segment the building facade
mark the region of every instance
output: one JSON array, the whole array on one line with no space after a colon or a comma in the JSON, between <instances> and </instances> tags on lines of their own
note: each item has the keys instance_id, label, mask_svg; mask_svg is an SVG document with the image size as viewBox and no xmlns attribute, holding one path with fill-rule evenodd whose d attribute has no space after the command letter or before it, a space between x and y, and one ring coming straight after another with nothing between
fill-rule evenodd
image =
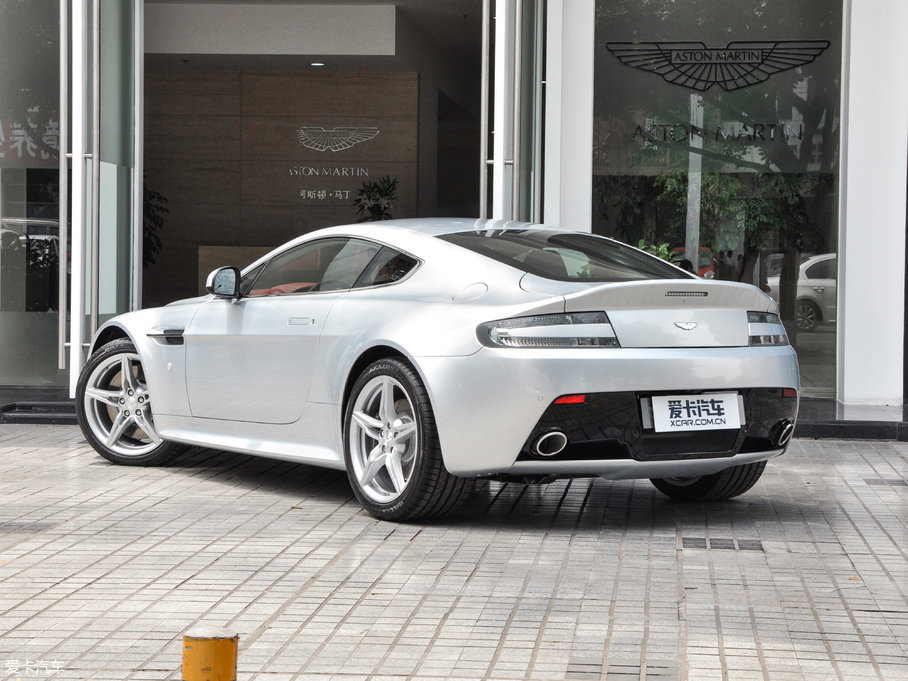
<instances>
[{"instance_id":1,"label":"building facade","mask_svg":"<svg viewBox=\"0 0 908 681\"><path fill-rule=\"evenodd\" d=\"M776 298L800 357L803 396L837 400L844 414L855 405L902 405L905 391L906 189L908 170L908 55L897 40L908 26L908 6L899 0L765 0L761 4L704 0L453 0L449 2L181 2L142 0L0 0L0 146L0 386L72 385L94 328L112 314L197 294L207 272L220 264L243 264L295 235L383 210L395 217L470 215L539 221L598 233L659 252L705 277L754 283Z\"/></svg>"}]
</instances>

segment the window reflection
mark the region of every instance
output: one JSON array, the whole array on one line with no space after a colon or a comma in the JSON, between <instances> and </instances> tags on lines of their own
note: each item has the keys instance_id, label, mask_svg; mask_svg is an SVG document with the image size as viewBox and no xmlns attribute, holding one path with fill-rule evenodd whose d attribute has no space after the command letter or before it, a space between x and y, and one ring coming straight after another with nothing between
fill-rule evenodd
<instances>
[{"instance_id":1,"label":"window reflection","mask_svg":"<svg viewBox=\"0 0 908 681\"><path fill-rule=\"evenodd\" d=\"M703 277L750 283L767 290L776 301L801 359L803 395L833 396L835 383L835 276L837 235L841 5L820 0L767 0L758 6L741 1L597 0L592 210L594 231L633 244L666 245L671 259ZM803 265L813 257L828 274L814 287Z\"/></svg>"}]
</instances>

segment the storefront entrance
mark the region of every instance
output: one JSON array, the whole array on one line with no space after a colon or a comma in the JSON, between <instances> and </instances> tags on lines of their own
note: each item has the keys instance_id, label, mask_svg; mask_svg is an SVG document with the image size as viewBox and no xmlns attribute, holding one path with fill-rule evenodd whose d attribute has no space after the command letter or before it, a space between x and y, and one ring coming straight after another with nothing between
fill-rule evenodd
<instances>
[{"instance_id":1,"label":"storefront entrance","mask_svg":"<svg viewBox=\"0 0 908 681\"><path fill-rule=\"evenodd\" d=\"M295 5L246 4L194 6L190 4L150 3L146 6L145 133L144 160L146 185L155 217L152 252L146 252L142 306L148 307L200 293L207 273L221 264L243 266L284 241L320 227L376 219L478 214L481 1L466 0L450 3L401 2L395 6ZM235 29L245 26L246 41L235 40ZM369 43L350 38L368 29Z\"/></svg>"}]
</instances>

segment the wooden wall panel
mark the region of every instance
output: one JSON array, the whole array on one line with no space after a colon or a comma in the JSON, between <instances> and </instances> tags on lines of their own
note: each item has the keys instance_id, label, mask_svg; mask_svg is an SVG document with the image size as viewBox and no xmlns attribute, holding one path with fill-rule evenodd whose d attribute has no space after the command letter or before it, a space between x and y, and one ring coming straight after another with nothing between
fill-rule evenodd
<instances>
[{"instance_id":1,"label":"wooden wall panel","mask_svg":"<svg viewBox=\"0 0 908 681\"><path fill-rule=\"evenodd\" d=\"M224 115L239 116L241 112L242 82L241 74L237 72L184 72L147 70L145 80L145 116L174 115Z\"/></svg>"},{"instance_id":2,"label":"wooden wall panel","mask_svg":"<svg viewBox=\"0 0 908 681\"><path fill-rule=\"evenodd\" d=\"M340 166L335 163L307 163L293 168L304 173L300 175L289 175L287 161L244 161L242 175L242 201L244 205L255 203L285 205L289 208L299 207L304 209L316 203L333 207L348 220L355 217L353 202L358 187L364 182L372 182L378 179L374 174L375 165L369 164L350 166ZM416 205L416 181L417 169L415 164L387 162L381 165L382 173L399 179L400 183L397 193L399 204ZM358 172L369 171L368 175L357 174ZM327 195L323 198L319 195L323 192ZM341 171L350 171L346 175Z\"/></svg>"},{"instance_id":3,"label":"wooden wall panel","mask_svg":"<svg viewBox=\"0 0 908 681\"><path fill-rule=\"evenodd\" d=\"M148 187L166 196L169 210L161 236L165 246L155 265L145 270L144 303L149 306L200 293L199 282L208 273L199 271L202 260L207 266L218 253L243 253L272 248L289 239L319 227L354 222L357 218L353 201L361 184L388 175L399 179L398 200L391 213L397 218L417 215L418 153L418 76L412 73L266 73L151 71L146 72L145 168ZM300 143L300 127L332 129L344 127L373 128L379 132L370 139L337 151L312 149Z\"/></svg>"},{"instance_id":4,"label":"wooden wall panel","mask_svg":"<svg viewBox=\"0 0 908 681\"><path fill-rule=\"evenodd\" d=\"M360 114L389 119L407 118L415 121L418 117L417 84L417 73L341 73L325 72L321 73L283 73L243 74L243 116L288 116L319 117L348 116Z\"/></svg>"}]
</instances>

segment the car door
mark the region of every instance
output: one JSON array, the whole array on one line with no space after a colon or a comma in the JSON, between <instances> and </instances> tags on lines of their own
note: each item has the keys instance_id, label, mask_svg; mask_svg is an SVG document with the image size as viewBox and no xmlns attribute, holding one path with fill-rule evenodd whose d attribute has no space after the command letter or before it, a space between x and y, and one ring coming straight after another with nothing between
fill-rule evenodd
<instances>
[{"instance_id":1,"label":"car door","mask_svg":"<svg viewBox=\"0 0 908 681\"><path fill-rule=\"evenodd\" d=\"M265 265L243 278L240 299L216 298L201 306L184 334L187 356L186 380L190 409L193 417L276 424L292 423L300 418L307 398L320 335L332 306L345 295L382 246L367 241L349 238L329 238L300 244L277 255Z\"/></svg>"},{"instance_id":2,"label":"car door","mask_svg":"<svg viewBox=\"0 0 908 681\"><path fill-rule=\"evenodd\" d=\"M832 256L820 260L808 266L804 271L807 285L811 293L821 310L823 321L836 321L837 289L837 258Z\"/></svg>"}]
</instances>

